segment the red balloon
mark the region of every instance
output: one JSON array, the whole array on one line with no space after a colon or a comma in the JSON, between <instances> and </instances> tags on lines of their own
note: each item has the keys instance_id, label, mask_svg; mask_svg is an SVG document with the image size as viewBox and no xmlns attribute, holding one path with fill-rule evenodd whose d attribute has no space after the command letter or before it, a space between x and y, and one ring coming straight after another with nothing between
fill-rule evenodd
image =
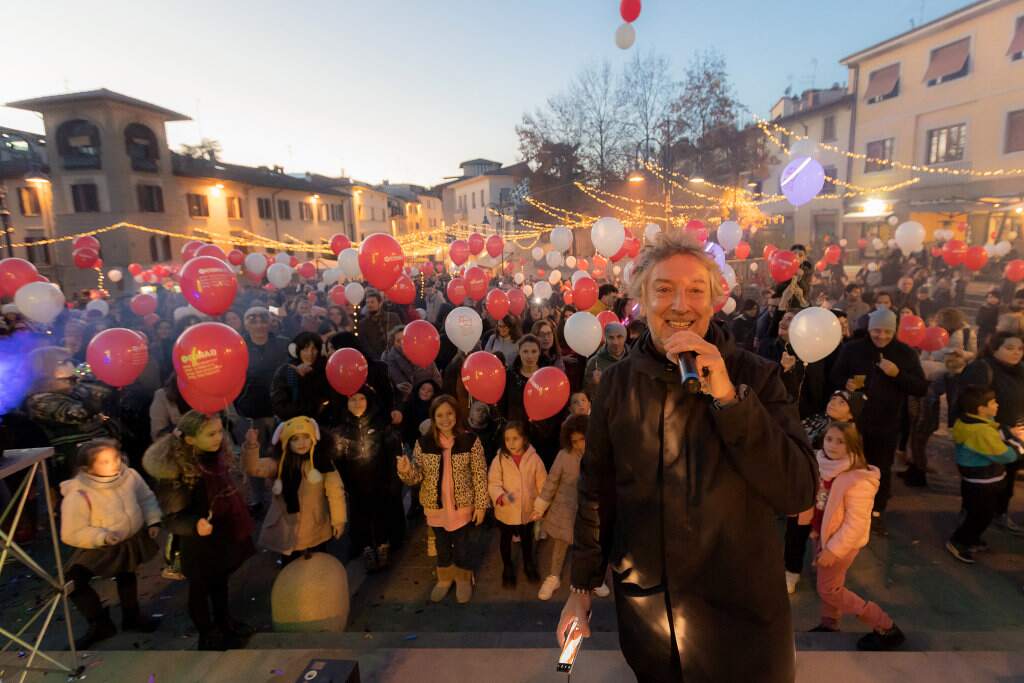
<instances>
[{"instance_id":1,"label":"red balloon","mask_svg":"<svg viewBox=\"0 0 1024 683\"><path fill-rule=\"evenodd\" d=\"M815 269L819 272L824 272L828 264L823 260L819 260L815 265Z\"/></svg>"},{"instance_id":2,"label":"red balloon","mask_svg":"<svg viewBox=\"0 0 1024 683\"><path fill-rule=\"evenodd\" d=\"M179 375L176 379L179 391L182 397L191 408L207 415L212 415L226 409L232 401L225 396L213 395L208 395L198 391L184 382Z\"/></svg>"},{"instance_id":3,"label":"red balloon","mask_svg":"<svg viewBox=\"0 0 1024 683\"><path fill-rule=\"evenodd\" d=\"M735 248L734 253L735 258L740 260L744 260L749 257L751 250L750 244L745 241L740 241Z\"/></svg>"},{"instance_id":4,"label":"red balloon","mask_svg":"<svg viewBox=\"0 0 1024 683\"><path fill-rule=\"evenodd\" d=\"M479 301L486 295L488 282L488 278L486 272L478 266L474 266L466 271L464 278L465 279L467 295L475 301Z\"/></svg>"},{"instance_id":5,"label":"red balloon","mask_svg":"<svg viewBox=\"0 0 1024 683\"><path fill-rule=\"evenodd\" d=\"M563 303L568 306L574 305L575 298L572 291L568 289L562 291L562 295Z\"/></svg>"},{"instance_id":6,"label":"red balloon","mask_svg":"<svg viewBox=\"0 0 1024 683\"><path fill-rule=\"evenodd\" d=\"M573 288L573 294L575 303L577 310L584 311L588 310L595 305L598 299L598 287L596 281L589 277L580 277Z\"/></svg>"},{"instance_id":7,"label":"red balloon","mask_svg":"<svg viewBox=\"0 0 1024 683\"><path fill-rule=\"evenodd\" d=\"M568 402L570 391L569 380L563 371L553 366L548 366L535 371L528 381L523 396L525 410L530 420L542 420L558 414Z\"/></svg>"},{"instance_id":8,"label":"red balloon","mask_svg":"<svg viewBox=\"0 0 1024 683\"><path fill-rule=\"evenodd\" d=\"M212 316L221 315L229 309L235 298L238 286L237 278L225 261L211 256L196 256L187 262L180 271L181 292L187 301L198 310Z\"/></svg>"},{"instance_id":9,"label":"red balloon","mask_svg":"<svg viewBox=\"0 0 1024 683\"><path fill-rule=\"evenodd\" d=\"M316 264L312 262L308 261L300 264L297 270L300 277L307 279L314 279L317 274Z\"/></svg>"},{"instance_id":10,"label":"red balloon","mask_svg":"<svg viewBox=\"0 0 1024 683\"><path fill-rule=\"evenodd\" d=\"M412 304L415 300L416 294L416 287L411 278L405 275L401 275L396 281L392 287L385 291L385 295L392 301L397 304L404 305Z\"/></svg>"},{"instance_id":11,"label":"red balloon","mask_svg":"<svg viewBox=\"0 0 1024 683\"><path fill-rule=\"evenodd\" d=\"M487 238L485 246L488 255L493 258L497 258L503 253L504 243L501 237L497 235L492 235Z\"/></svg>"},{"instance_id":12,"label":"red balloon","mask_svg":"<svg viewBox=\"0 0 1024 683\"><path fill-rule=\"evenodd\" d=\"M931 326L925 330L923 338L920 343L920 349L931 352L937 351L943 348L948 344L949 338L949 334L944 328L936 326Z\"/></svg>"},{"instance_id":13,"label":"red balloon","mask_svg":"<svg viewBox=\"0 0 1024 683\"><path fill-rule=\"evenodd\" d=\"M456 240L451 243L449 250L449 256L452 262L457 266L461 266L468 259L469 253L469 244L464 240Z\"/></svg>"},{"instance_id":14,"label":"red balloon","mask_svg":"<svg viewBox=\"0 0 1024 683\"><path fill-rule=\"evenodd\" d=\"M240 266L244 263L245 255L243 252L237 249L232 249L227 256L227 260L231 265Z\"/></svg>"},{"instance_id":15,"label":"red balloon","mask_svg":"<svg viewBox=\"0 0 1024 683\"><path fill-rule=\"evenodd\" d=\"M468 247L471 254L475 256L482 252L485 246L485 242L483 236L478 233L472 233L468 240Z\"/></svg>"},{"instance_id":16,"label":"red balloon","mask_svg":"<svg viewBox=\"0 0 1024 683\"><path fill-rule=\"evenodd\" d=\"M331 386L339 393L346 396L351 396L359 391L366 381L368 373L368 364L363 354L353 348L343 348L334 352L328 360L326 368L327 378Z\"/></svg>"},{"instance_id":17,"label":"red balloon","mask_svg":"<svg viewBox=\"0 0 1024 683\"><path fill-rule=\"evenodd\" d=\"M831 245L825 249L823 261L824 259L825 263L834 265L839 263L842 255L842 249L837 245Z\"/></svg>"},{"instance_id":18,"label":"red balloon","mask_svg":"<svg viewBox=\"0 0 1024 683\"><path fill-rule=\"evenodd\" d=\"M945 243L942 248L942 257L946 264L950 266L956 266L961 265L964 261L966 256L967 250L966 244L960 240L953 239Z\"/></svg>"},{"instance_id":19,"label":"red balloon","mask_svg":"<svg viewBox=\"0 0 1024 683\"><path fill-rule=\"evenodd\" d=\"M161 278L168 276L170 274L170 270L165 266L161 264L157 264L152 268L152 272L156 275Z\"/></svg>"},{"instance_id":20,"label":"red balloon","mask_svg":"<svg viewBox=\"0 0 1024 683\"><path fill-rule=\"evenodd\" d=\"M155 313L158 305L158 300L153 294L136 294L130 301L130 309L136 316L144 317Z\"/></svg>"},{"instance_id":21,"label":"red balloon","mask_svg":"<svg viewBox=\"0 0 1024 683\"><path fill-rule=\"evenodd\" d=\"M87 235L76 238L72 243L72 248L75 250L86 248L99 252L100 250L100 242L96 237Z\"/></svg>"},{"instance_id":22,"label":"red balloon","mask_svg":"<svg viewBox=\"0 0 1024 683\"><path fill-rule=\"evenodd\" d=\"M248 270L244 271L244 275L249 282L253 285L257 285L261 282L263 278L263 274L258 273L251 271Z\"/></svg>"},{"instance_id":23,"label":"red balloon","mask_svg":"<svg viewBox=\"0 0 1024 683\"><path fill-rule=\"evenodd\" d=\"M612 263L616 263L626 257L628 249L628 237L623 243L619 250L609 258Z\"/></svg>"},{"instance_id":24,"label":"red balloon","mask_svg":"<svg viewBox=\"0 0 1024 683\"><path fill-rule=\"evenodd\" d=\"M984 267L988 259L988 255L982 246L972 246L966 250L963 263L968 270L973 271L977 271Z\"/></svg>"},{"instance_id":25,"label":"red balloon","mask_svg":"<svg viewBox=\"0 0 1024 683\"><path fill-rule=\"evenodd\" d=\"M208 256L217 258L223 261L227 261L227 256L221 248L214 244L205 244L195 251L195 256Z\"/></svg>"},{"instance_id":26,"label":"red balloon","mask_svg":"<svg viewBox=\"0 0 1024 683\"><path fill-rule=\"evenodd\" d=\"M351 243L347 236L339 233L332 236L330 243L330 248L336 256L342 251L351 247Z\"/></svg>"},{"instance_id":27,"label":"red balloon","mask_svg":"<svg viewBox=\"0 0 1024 683\"><path fill-rule=\"evenodd\" d=\"M606 310L599 313L596 316L603 330L608 324L620 322L617 316L611 311Z\"/></svg>"},{"instance_id":28,"label":"red balloon","mask_svg":"<svg viewBox=\"0 0 1024 683\"><path fill-rule=\"evenodd\" d=\"M1007 265L1005 271L1005 275L1008 280L1012 282L1018 282L1024 279L1024 260L1020 259L1013 259Z\"/></svg>"},{"instance_id":29,"label":"red balloon","mask_svg":"<svg viewBox=\"0 0 1024 683\"><path fill-rule=\"evenodd\" d=\"M635 258L639 253L641 247L641 243L639 239L632 236L628 236L625 241L627 248L626 258Z\"/></svg>"},{"instance_id":30,"label":"red balloon","mask_svg":"<svg viewBox=\"0 0 1024 683\"><path fill-rule=\"evenodd\" d=\"M580 270L588 270L590 265L585 258L580 258L577 262L577 268Z\"/></svg>"},{"instance_id":31,"label":"red balloon","mask_svg":"<svg viewBox=\"0 0 1024 683\"><path fill-rule=\"evenodd\" d=\"M684 231L695 238L702 246L707 242L708 232L703 222L699 220L693 219L688 222L684 228Z\"/></svg>"},{"instance_id":32,"label":"red balloon","mask_svg":"<svg viewBox=\"0 0 1024 683\"><path fill-rule=\"evenodd\" d=\"M900 317L897 339L902 342L914 347L919 346L925 334L926 328L925 322L919 316L913 315L905 315Z\"/></svg>"},{"instance_id":33,"label":"red balloon","mask_svg":"<svg viewBox=\"0 0 1024 683\"><path fill-rule=\"evenodd\" d=\"M620 0L620 14L623 20L628 23L631 23L639 17L641 10L641 0Z\"/></svg>"},{"instance_id":34,"label":"red balloon","mask_svg":"<svg viewBox=\"0 0 1024 683\"><path fill-rule=\"evenodd\" d=\"M307 299L310 303L314 303L315 304L317 300L317 296L316 292L311 291L307 293Z\"/></svg>"},{"instance_id":35,"label":"red balloon","mask_svg":"<svg viewBox=\"0 0 1024 683\"><path fill-rule=\"evenodd\" d=\"M364 239L361 244L358 257L360 269L363 276L370 284L381 290L385 290L391 287L402 273L404 265L404 255L401 247L395 239L389 235L382 233L376 233Z\"/></svg>"},{"instance_id":36,"label":"red balloon","mask_svg":"<svg viewBox=\"0 0 1024 683\"><path fill-rule=\"evenodd\" d=\"M467 296L466 283L462 278L457 277L450 280L446 288L446 292L449 302L456 306L461 306Z\"/></svg>"},{"instance_id":37,"label":"red balloon","mask_svg":"<svg viewBox=\"0 0 1024 683\"><path fill-rule=\"evenodd\" d=\"M180 252L184 261L187 261L194 257L198 249L205 245L202 241L193 240L186 243L182 248Z\"/></svg>"},{"instance_id":38,"label":"red balloon","mask_svg":"<svg viewBox=\"0 0 1024 683\"><path fill-rule=\"evenodd\" d=\"M864 238L859 238L857 241L858 248L861 249L865 249L868 243L866 239Z\"/></svg>"},{"instance_id":39,"label":"red balloon","mask_svg":"<svg viewBox=\"0 0 1024 683\"><path fill-rule=\"evenodd\" d=\"M240 393L245 384L249 355L245 341L234 329L220 322L202 322L189 327L178 337L173 348L173 363L175 370L189 388L201 394L222 398L229 402L233 401Z\"/></svg>"},{"instance_id":40,"label":"red balloon","mask_svg":"<svg viewBox=\"0 0 1024 683\"><path fill-rule=\"evenodd\" d=\"M544 278L546 275L546 270L542 268L538 268L536 271L537 276L540 278Z\"/></svg>"},{"instance_id":41,"label":"red balloon","mask_svg":"<svg viewBox=\"0 0 1024 683\"><path fill-rule=\"evenodd\" d=\"M343 286L339 284L332 287L328 292L328 298L333 304L344 307L349 305Z\"/></svg>"},{"instance_id":42,"label":"red balloon","mask_svg":"<svg viewBox=\"0 0 1024 683\"><path fill-rule=\"evenodd\" d=\"M513 315L518 317L522 314L526 307L527 302L526 297L520 288L516 287L507 291L507 296L509 300L509 312Z\"/></svg>"},{"instance_id":43,"label":"red balloon","mask_svg":"<svg viewBox=\"0 0 1024 683\"><path fill-rule=\"evenodd\" d=\"M507 315L510 309L510 303L509 298L505 292L497 288L493 288L486 294L486 309L489 315L495 320L499 320Z\"/></svg>"},{"instance_id":44,"label":"red balloon","mask_svg":"<svg viewBox=\"0 0 1024 683\"><path fill-rule=\"evenodd\" d=\"M23 259L15 257L11 257L0 260L0 292L3 296L12 298L20 287L36 280L39 273L33 264Z\"/></svg>"},{"instance_id":45,"label":"red balloon","mask_svg":"<svg viewBox=\"0 0 1024 683\"><path fill-rule=\"evenodd\" d=\"M800 263L799 259L793 252L786 250L774 252L769 260L769 270L773 279L778 283L790 280L798 271L800 267Z\"/></svg>"},{"instance_id":46,"label":"red balloon","mask_svg":"<svg viewBox=\"0 0 1024 683\"><path fill-rule=\"evenodd\" d=\"M415 320L405 326L402 342L402 352L410 362L422 368L427 368L435 361L440 349L440 337L436 327L423 320Z\"/></svg>"},{"instance_id":47,"label":"red balloon","mask_svg":"<svg viewBox=\"0 0 1024 683\"><path fill-rule=\"evenodd\" d=\"M942 248L937 246L931 247L931 255L936 258L941 257L943 252Z\"/></svg>"},{"instance_id":48,"label":"red balloon","mask_svg":"<svg viewBox=\"0 0 1024 683\"><path fill-rule=\"evenodd\" d=\"M92 268L96 263L99 257L98 253L94 250L90 248L83 248L77 249L73 252L73 259L76 267L84 269Z\"/></svg>"},{"instance_id":49,"label":"red balloon","mask_svg":"<svg viewBox=\"0 0 1024 683\"><path fill-rule=\"evenodd\" d=\"M102 331L91 340L86 351L86 360L97 379L113 387L123 387L131 384L140 376L148 361L148 349L146 337L128 329L122 328L110 328Z\"/></svg>"},{"instance_id":50,"label":"red balloon","mask_svg":"<svg viewBox=\"0 0 1024 683\"><path fill-rule=\"evenodd\" d=\"M494 354L484 351L476 351L466 358L461 369L461 379L471 397L488 404L496 404L502 397L506 381L506 371L505 366Z\"/></svg>"},{"instance_id":51,"label":"red balloon","mask_svg":"<svg viewBox=\"0 0 1024 683\"><path fill-rule=\"evenodd\" d=\"M297 256L291 255L288 263L293 269L297 267L299 263Z\"/></svg>"},{"instance_id":52,"label":"red balloon","mask_svg":"<svg viewBox=\"0 0 1024 683\"><path fill-rule=\"evenodd\" d=\"M778 247L774 245L769 243L764 246L762 254L762 257L767 260L771 259L773 254L778 251Z\"/></svg>"},{"instance_id":53,"label":"red balloon","mask_svg":"<svg viewBox=\"0 0 1024 683\"><path fill-rule=\"evenodd\" d=\"M131 263L128 267L129 273L133 276L138 276L143 272L143 268L140 264L136 263Z\"/></svg>"}]
</instances>

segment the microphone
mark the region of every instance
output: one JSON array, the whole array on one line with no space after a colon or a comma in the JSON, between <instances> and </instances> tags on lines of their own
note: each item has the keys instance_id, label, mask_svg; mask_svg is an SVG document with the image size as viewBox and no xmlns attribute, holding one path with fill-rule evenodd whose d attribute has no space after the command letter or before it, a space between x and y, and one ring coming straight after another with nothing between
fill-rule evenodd
<instances>
[{"instance_id":1,"label":"microphone","mask_svg":"<svg viewBox=\"0 0 1024 683\"><path fill-rule=\"evenodd\" d=\"M684 388L688 393L695 394L700 393L701 389L701 383L696 364L696 355L692 352L684 352L679 354L677 361L680 369L681 378L681 382Z\"/></svg>"}]
</instances>

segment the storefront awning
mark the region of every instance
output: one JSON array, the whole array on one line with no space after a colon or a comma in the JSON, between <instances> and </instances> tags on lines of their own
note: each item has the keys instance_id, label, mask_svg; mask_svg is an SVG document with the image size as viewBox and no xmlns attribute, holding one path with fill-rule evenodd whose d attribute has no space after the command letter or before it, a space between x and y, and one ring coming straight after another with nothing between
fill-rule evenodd
<instances>
[{"instance_id":1,"label":"storefront awning","mask_svg":"<svg viewBox=\"0 0 1024 683\"><path fill-rule=\"evenodd\" d=\"M886 96L893 92L898 83L900 75L900 64L897 63L872 72L869 77L869 81L865 95L865 100L869 101L873 99Z\"/></svg>"},{"instance_id":2,"label":"storefront awning","mask_svg":"<svg viewBox=\"0 0 1024 683\"><path fill-rule=\"evenodd\" d=\"M923 80L926 82L940 79L960 71L964 66L969 56L970 38L965 38L961 40L939 48L932 52L930 63Z\"/></svg>"}]
</instances>

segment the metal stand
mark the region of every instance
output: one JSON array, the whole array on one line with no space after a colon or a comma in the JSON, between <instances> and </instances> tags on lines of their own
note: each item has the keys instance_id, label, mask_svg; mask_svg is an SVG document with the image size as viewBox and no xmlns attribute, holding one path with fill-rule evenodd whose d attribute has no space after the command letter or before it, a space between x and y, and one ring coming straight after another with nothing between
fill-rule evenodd
<instances>
[{"instance_id":1,"label":"metal stand","mask_svg":"<svg viewBox=\"0 0 1024 683\"><path fill-rule=\"evenodd\" d=\"M0 652L5 652L16 644L26 651L27 656L23 664L4 664L0 667L22 671L19 681L23 682L30 671L75 675L82 670L75 647L67 596L68 588L64 573L50 487L45 461L55 453L52 447L4 451L0 464L0 480L27 468L32 468L0 516L0 577L9 562L21 562L50 586L52 594L24 625L14 633L0 624L0 634L6 641ZM56 576L52 575L29 556L13 537L37 477L41 473L55 561ZM58 661L39 649L59 604L63 608L68 640L74 668ZM45 612L45 617L33 642L27 640L22 636ZM55 668L32 666L37 657L45 660ZM11 510L15 510L9 533L3 530Z\"/></svg>"}]
</instances>

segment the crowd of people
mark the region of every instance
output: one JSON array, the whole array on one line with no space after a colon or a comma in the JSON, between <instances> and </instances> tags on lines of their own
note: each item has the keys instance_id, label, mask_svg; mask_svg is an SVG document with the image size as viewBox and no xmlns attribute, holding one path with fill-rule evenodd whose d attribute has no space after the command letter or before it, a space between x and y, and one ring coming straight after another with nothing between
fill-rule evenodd
<instances>
[{"instance_id":1,"label":"crowd of people","mask_svg":"<svg viewBox=\"0 0 1024 683\"><path fill-rule=\"evenodd\" d=\"M578 483L593 429L588 416L605 372L644 345L650 334L622 282L603 282L592 312L613 311L620 322L606 324L600 349L586 358L567 345L564 324L576 310L557 289L547 301L531 300L521 316L490 317L482 300L462 302L478 311L485 327L477 347L495 354L506 366L505 391L493 406L473 399L460 373L467 354L447 339L444 322L454 307L444 294L447 275L424 277L413 305L397 305L370 288L360 309L330 303L323 288L297 282L276 292L242 284L233 308L218 319L243 335L249 357L244 389L231 406L212 416L193 409L180 392L171 353L178 334L204 318L171 289L159 288L157 314L144 320L130 310L127 296L113 296L106 316L85 311L86 292L47 330L31 325L7 305L2 351L26 358L23 400L7 403L0 428L3 448L53 445L50 480L60 483L61 538L74 552L67 564L75 585L70 597L89 625L78 646L86 649L117 632L113 620L88 582L94 577L116 577L124 630L153 631L158 621L141 613L134 572L164 548L165 577L188 580L188 608L203 650L239 647L253 630L228 613L229 576L259 548L280 554L282 566L314 552L333 552L374 572L387 571L414 524L426 520L427 546L408 551L436 556L436 580L429 599L440 603L454 587L457 603L471 601L474 579L472 529L494 527L504 568L503 586L514 587L522 574L546 601L560 589L577 527ZM873 629L860 642L865 649L897 648L904 636L882 608L845 587L846 572L872 533L884 534L894 475L911 487L928 486L928 440L938 428L944 396L962 478L963 517L945 548L959 562L970 563L986 546L982 535L993 522L1008 533L1024 533L1008 512L1024 442L1024 291L994 285L972 324L963 313L967 274L925 254L906 259L896 251L878 267L813 269L806 247L790 247L804 262L791 281L774 284L749 271L727 295L735 299L734 313L714 315L721 341L777 365L791 407L816 455L819 479L813 507L786 520L783 564L790 594L813 564L823 614L816 631L838 631L842 614L852 614ZM117 391L95 380L81 364L91 338L109 326L135 329L149 339L149 364L135 383ZM842 342L827 358L804 364L789 341L790 324L808 305L829 308L842 324ZM532 375L546 366L565 371L571 398L555 415L530 420L523 398ZM327 357L342 348L358 349L368 361L367 382L349 397L333 391L327 376ZM442 345L433 365L417 366L403 352L404 325L421 318L438 328ZM920 351L897 339L901 316L916 315L948 332L948 344L937 351ZM31 537L38 519L29 513L15 535ZM599 581L593 593L607 597L609 586ZM538 550L547 545L550 559L541 564Z\"/></svg>"}]
</instances>

